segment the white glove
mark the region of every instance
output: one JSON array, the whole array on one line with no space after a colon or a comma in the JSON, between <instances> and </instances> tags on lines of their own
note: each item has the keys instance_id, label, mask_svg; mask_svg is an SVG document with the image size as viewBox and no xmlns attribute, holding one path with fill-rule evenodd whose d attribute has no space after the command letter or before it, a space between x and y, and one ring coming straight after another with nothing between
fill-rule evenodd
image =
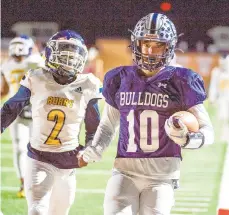
<instances>
[{"instance_id":1,"label":"white glove","mask_svg":"<svg viewBox=\"0 0 229 215\"><path fill-rule=\"evenodd\" d=\"M96 162L101 160L102 156L102 152L100 152L97 150L96 149L94 146L90 146L86 147L86 149L79 152L79 156L82 156L84 161L88 163Z\"/></svg>"},{"instance_id":2,"label":"white glove","mask_svg":"<svg viewBox=\"0 0 229 215\"><path fill-rule=\"evenodd\" d=\"M187 126L180 120L178 120L178 125L179 123L180 128L176 128L173 123L172 118L171 116L170 118L165 121L165 125L164 126L166 133L169 137L172 140L177 144L181 146L183 146L187 141L187 135L189 131L188 130Z\"/></svg>"}]
</instances>

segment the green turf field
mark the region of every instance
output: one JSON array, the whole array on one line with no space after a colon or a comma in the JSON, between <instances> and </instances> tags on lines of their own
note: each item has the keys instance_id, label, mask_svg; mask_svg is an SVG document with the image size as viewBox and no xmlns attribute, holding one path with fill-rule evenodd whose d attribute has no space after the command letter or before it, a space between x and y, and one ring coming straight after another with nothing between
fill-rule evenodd
<instances>
[{"instance_id":1,"label":"green turf field","mask_svg":"<svg viewBox=\"0 0 229 215\"><path fill-rule=\"evenodd\" d=\"M221 174L226 146L226 144L220 143L216 140L214 145L198 150L184 152L184 160L182 166L182 173L180 185L180 189L176 193L176 202L172 214L176 215L180 214L205 215L216 215L216 206ZM116 143L113 143L109 149L105 154L102 162L91 165L83 169L77 171L77 187L76 198L71 210L70 214L73 215L77 214L82 215L103 215L103 209L102 207L103 203L104 190L106 186L106 183L111 174L111 170L116 150ZM1 153L1 204L3 215L23 215L27 214L27 207L25 199L19 199L15 196L19 188L19 182L13 169L12 150L9 134L7 130L2 136Z\"/></svg>"}]
</instances>

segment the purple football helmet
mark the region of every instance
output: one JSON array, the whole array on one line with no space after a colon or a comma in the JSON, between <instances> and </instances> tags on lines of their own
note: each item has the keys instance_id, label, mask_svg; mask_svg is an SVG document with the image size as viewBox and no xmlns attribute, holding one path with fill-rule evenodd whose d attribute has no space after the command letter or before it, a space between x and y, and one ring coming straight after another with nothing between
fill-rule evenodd
<instances>
[{"instance_id":1,"label":"purple football helmet","mask_svg":"<svg viewBox=\"0 0 229 215\"><path fill-rule=\"evenodd\" d=\"M77 73L82 73L88 55L88 51L83 39L79 34L74 31L70 30L65 30L58 32L50 38L45 49L46 66L48 67L55 77L64 78L71 78L75 77Z\"/></svg>"}]
</instances>

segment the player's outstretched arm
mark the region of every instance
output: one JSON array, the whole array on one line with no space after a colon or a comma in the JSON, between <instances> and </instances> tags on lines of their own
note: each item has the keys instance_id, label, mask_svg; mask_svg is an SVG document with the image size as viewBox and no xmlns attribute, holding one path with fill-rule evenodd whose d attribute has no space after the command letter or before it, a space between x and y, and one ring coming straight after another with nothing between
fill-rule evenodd
<instances>
[{"instance_id":1,"label":"player's outstretched arm","mask_svg":"<svg viewBox=\"0 0 229 215\"><path fill-rule=\"evenodd\" d=\"M95 98L97 99L94 99L90 100L87 106L85 116L84 122L85 124L85 139L86 145L84 146L90 145L93 138L99 125L100 121L100 114L98 105L98 101L99 99Z\"/></svg>"},{"instance_id":2,"label":"player's outstretched arm","mask_svg":"<svg viewBox=\"0 0 229 215\"><path fill-rule=\"evenodd\" d=\"M87 163L95 162L100 160L102 156L103 151L108 147L112 140L114 136L117 126L118 128L120 118L120 114L118 110L107 103L105 103L105 105L103 113L102 118L98 127L91 145L87 146L87 148L83 151L82 151L80 155L79 162L81 161L82 163L82 159ZM80 162L79 165L80 167Z\"/></svg>"},{"instance_id":3,"label":"player's outstretched arm","mask_svg":"<svg viewBox=\"0 0 229 215\"><path fill-rule=\"evenodd\" d=\"M1 133L13 122L23 109L25 106L29 104L31 93L29 89L21 85L17 93L12 97L8 100L6 101L1 109Z\"/></svg>"},{"instance_id":4,"label":"player's outstretched arm","mask_svg":"<svg viewBox=\"0 0 229 215\"><path fill-rule=\"evenodd\" d=\"M97 129L100 122L100 114L98 106L98 99L94 99L90 100L87 106L85 116L84 122L85 124L85 147L91 145L92 141ZM83 152L81 151L78 158L79 160L78 162L80 167L87 166L87 162L84 161L83 158L80 158L80 154Z\"/></svg>"}]
</instances>

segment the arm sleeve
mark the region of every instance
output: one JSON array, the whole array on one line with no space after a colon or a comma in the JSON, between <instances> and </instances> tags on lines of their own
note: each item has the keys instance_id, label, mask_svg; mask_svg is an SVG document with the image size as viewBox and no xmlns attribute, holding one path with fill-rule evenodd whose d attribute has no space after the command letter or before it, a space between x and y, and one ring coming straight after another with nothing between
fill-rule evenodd
<instances>
[{"instance_id":1,"label":"arm sleeve","mask_svg":"<svg viewBox=\"0 0 229 215\"><path fill-rule=\"evenodd\" d=\"M13 122L23 109L25 106L29 104L31 93L29 89L21 85L18 91L14 96L4 103L3 107L1 109L1 133Z\"/></svg>"},{"instance_id":2,"label":"arm sleeve","mask_svg":"<svg viewBox=\"0 0 229 215\"><path fill-rule=\"evenodd\" d=\"M187 70L186 73L183 74L183 78L181 79L182 97L182 105L184 110L187 110L192 107L199 104L202 104L203 102L206 98L206 92L204 87L204 83L202 77L198 74L190 70Z\"/></svg>"},{"instance_id":3,"label":"arm sleeve","mask_svg":"<svg viewBox=\"0 0 229 215\"><path fill-rule=\"evenodd\" d=\"M120 117L120 113L118 110L107 103L105 103L104 109L101 121L99 125L93 140L92 142L92 146L94 146L98 152L102 153L109 145L114 137L115 135L115 133L119 125Z\"/></svg>"},{"instance_id":4,"label":"arm sleeve","mask_svg":"<svg viewBox=\"0 0 229 215\"><path fill-rule=\"evenodd\" d=\"M91 142L94 136L98 126L100 122L100 114L98 106L98 99L93 99L91 100L90 100L87 106L84 122L85 122L86 138L85 137L86 145L89 144L90 140Z\"/></svg>"}]
</instances>

